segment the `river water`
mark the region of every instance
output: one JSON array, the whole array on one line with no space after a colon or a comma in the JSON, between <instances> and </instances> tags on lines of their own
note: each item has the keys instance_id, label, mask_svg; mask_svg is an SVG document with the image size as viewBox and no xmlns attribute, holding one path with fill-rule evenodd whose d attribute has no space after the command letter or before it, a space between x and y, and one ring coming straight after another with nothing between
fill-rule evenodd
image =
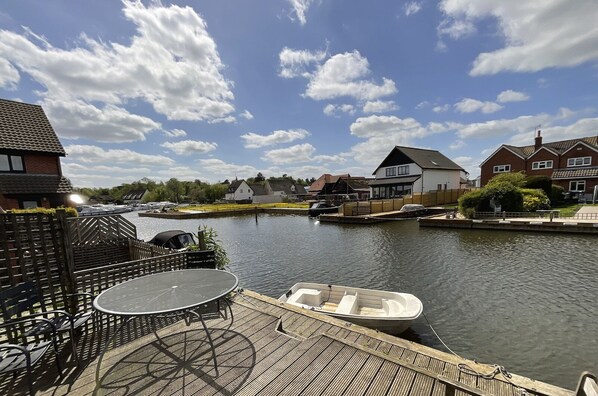
<instances>
[{"instance_id":1,"label":"river water","mask_svg":"<svg viewBox=\"0 0 598 396\"><path fill-rule=\"evenodd\" d=\"M185 220L170 220L138 217L135 211L124 216L136 225L139 239L149 240L158 232L175 228L195 233L200 225L208 225L216 230L231 260L230 269L239 277L241 287L277 298L296 282L307 281L412 293L423 301L425 315L448 346L460 356L486 363L503 365L509 371L573 390L583 369L598 373L598 239L594 236L558 234L420 228L415 220L397 221L365 226L327 224L302 216L260 215L257 222L254 216ZM445 351L422 316L402 337Z\"/></svg>"}]
</instances>

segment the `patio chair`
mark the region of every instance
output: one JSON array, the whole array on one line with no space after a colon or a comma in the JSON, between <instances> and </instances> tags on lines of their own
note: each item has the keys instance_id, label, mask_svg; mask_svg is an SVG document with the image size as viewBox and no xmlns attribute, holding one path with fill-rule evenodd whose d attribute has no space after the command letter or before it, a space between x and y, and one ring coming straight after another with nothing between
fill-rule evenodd
<instances>
[{"instance_id":1,"label":"patio chair","mask_svg":"<svg viewBox=\"0 0 598 396\"><path fill-rule=\"evenodd\" d=\"M15 344L10 344L6 343L0 344L0 374L12 373L15 378L18 370L27 369L27 375L29 394L33 396L32 368L52 346L54 350L56 363L61 380L63 377L62 370L58 356L58 352L56 327L54 323L48 319L44 318L31 317L0 324L0 328L8 328L16 326L23 326L25 323L38 324L42 323L50 329L50 340L38 341L33 343ZM28 337L23 337L26 342Z\"/></svg>"},{"instance_id":2,"label":"patio chair","mask_svg":"<svg viewBox=\"0 0 598 396\"><path fill-rule=\"evenodd\" d=\"M43 336L50 332L54 331L58 333L69 332L71 340L73 358L77 364L79 363L75 331L82 327L94 313L93 308L72 315L63 310L46 310L43 298L40 298L36 285L31 281L27 281L0 292L0 310L5 323L10 322L14 317L23 318L42 317L46 319L45 321L40 321L21 335L26 337L35 336ZM93 295L89 293L74 293L66 296L82 296L93 300ZM42 311L33 313L34 310L38 310L37 303ZM15 334L12 338L20 336L19 334Z\"/></svg>"}]
</instances>

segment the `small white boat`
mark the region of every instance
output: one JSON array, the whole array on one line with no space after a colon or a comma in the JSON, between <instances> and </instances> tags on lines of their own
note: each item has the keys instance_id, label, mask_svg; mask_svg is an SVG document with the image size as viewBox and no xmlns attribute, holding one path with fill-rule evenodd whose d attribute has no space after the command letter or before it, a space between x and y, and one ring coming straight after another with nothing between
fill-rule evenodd
<instances>
[{"instance_id":1,"label":"small white boat","mask_svg":"<svg viewBox=\"0 0 598 396\"><path fill-rule=\"evenodd\" d=\"M286 293L280 297L278 301L290 304L322 313L360 325L392 334L398 334L406 330L414 320L420 316L423 310L423 305L419 299L411 294L323 284L311 283L297 283Z\"/></svg>"}]
</instances>

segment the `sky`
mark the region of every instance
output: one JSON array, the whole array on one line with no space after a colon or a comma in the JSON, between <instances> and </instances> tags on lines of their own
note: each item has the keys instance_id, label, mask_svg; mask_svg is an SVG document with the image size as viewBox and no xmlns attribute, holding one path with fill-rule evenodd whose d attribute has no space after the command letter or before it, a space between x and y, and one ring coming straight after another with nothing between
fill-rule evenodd
<instances>
[{"instance_id":1,"label":"sky","mask_svg":"<svg viewBox=\"0 0 598 396\"><path fill-rule=\"evenodd\" d=\"M212 182L253 177L260 171L266 177L288 174L298 178L316 178L325 173L369 176L396 144L438 150L468 171L471 179L480 175L479 165L502 144L531 145L538 128L546 142L598 134L598 7L595 0L441 0L374 0L218 0L155 1L1 0L0 5L0 98L41 104L68 154L62 161L63 174L77 187L111 187L148 177L155 180L199 180Z\"/></svg>"}]
</instances>

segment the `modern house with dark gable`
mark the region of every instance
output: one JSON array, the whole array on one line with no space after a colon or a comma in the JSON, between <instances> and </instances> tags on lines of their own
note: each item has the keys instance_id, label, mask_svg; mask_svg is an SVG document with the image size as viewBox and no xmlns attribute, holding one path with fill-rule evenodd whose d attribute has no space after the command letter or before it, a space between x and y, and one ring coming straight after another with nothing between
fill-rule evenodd
<instances>
[{"instance_id":1,"label":"modern house with dark gable","mask_svg":"<svg viewBox=\"0 0 598 396\"><path fill-rule=\"evenodd\" d=\"M67 205L67 198L72 189L70 181L62 176L60 157L67 155L44 112L42 106L0 99L0 207L6 209L43 207L48 208Z\"/></svg>"},{"instance_id":2,"label":"modern house with dark gable","mask_svg":"<svg viewBox=\"0 0 598 396\"><path fill-rule=\"evenodd\" d=\"M480 165L481 169L481 186L485 185L491 178L498 174L508 172L523 172L527 175L542 175L550 177L554 184L562 186L566 191L589 196L593 193L595 187L598 183L598 136L594 136L544 143L540 131L537 132L533 145L523 146L502 145Z\"/></svg>"}]
</instances>

